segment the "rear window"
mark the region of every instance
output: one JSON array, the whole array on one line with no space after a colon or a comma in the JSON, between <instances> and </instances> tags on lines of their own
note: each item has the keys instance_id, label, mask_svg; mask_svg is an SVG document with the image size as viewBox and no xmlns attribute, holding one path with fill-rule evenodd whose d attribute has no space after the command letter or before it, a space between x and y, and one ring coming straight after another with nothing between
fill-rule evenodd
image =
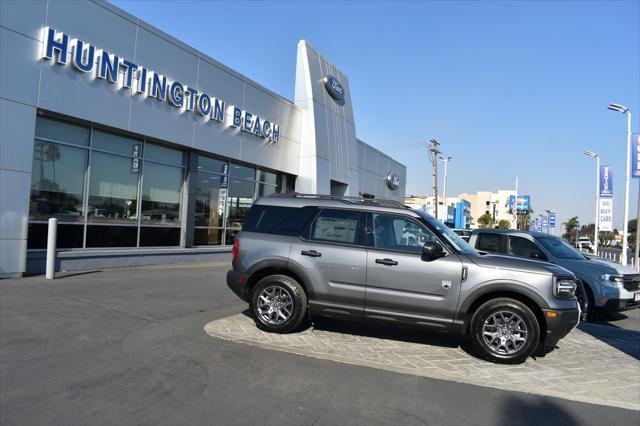
<instances>
[{"instance_id":1,"label":"rear window","mask_svg":"<svg viewBox=\"0 0 640 426\"><path fill-rule=\"evenodd\" d=\"M476 249L481 251L488 252L501 252L501 240L502 236L497 234L479 233L477 237L476 245Z\"/></svg>"},{"instance_id":2,"label":"rear window","mask_svg":"<svg viewBox=\"0 0 640 426\"><path fill-rule=\"evenodd\" d=\"M243 231L282 235L293 236L298 235L303 227L306 223L316 211L316 207L306 207L300 208L260 205L254 205L250 210L242 229Z\"/></svg>"}]
</instances>

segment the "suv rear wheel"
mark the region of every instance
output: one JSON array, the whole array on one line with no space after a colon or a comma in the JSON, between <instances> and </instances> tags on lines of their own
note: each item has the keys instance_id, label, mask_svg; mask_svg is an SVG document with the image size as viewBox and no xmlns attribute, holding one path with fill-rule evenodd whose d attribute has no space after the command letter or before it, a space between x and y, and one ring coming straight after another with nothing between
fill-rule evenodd
<instances>
[{"instance_id":1,"label":"suv rear wheel","mask_svg":"<svg viewBox=\"0 0 640 426\"><path fill-rule=\"evenodd\" d=\"M285 275L271 275L263 278L256 284L251 295L250 308L253 318L258 328L267 332L282 333L289 333L298 328L305 318L307 310L307 296L302 286L294 279Z\"/></svg>"},{"instance_id":2,"label":"suv rear wheel","mask_svg":"<svg viewBox=\"0 0 640 426\"><path fill-rule=\"evenodd\" d=\"M540 327L534 314L526 305L519 301L509 298L498 298L486 302L477 309L471 323L470 336L474 348L481 357L496 363L513 364L524 362L536 349L540 335Z\"/></svg>"}]
</instances>

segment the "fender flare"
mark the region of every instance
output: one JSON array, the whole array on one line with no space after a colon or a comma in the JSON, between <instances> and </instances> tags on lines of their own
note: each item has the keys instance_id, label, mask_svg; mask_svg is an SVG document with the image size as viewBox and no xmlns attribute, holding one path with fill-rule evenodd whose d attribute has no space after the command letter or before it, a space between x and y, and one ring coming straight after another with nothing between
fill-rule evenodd
<instances>
[{"instance_id":1,"label":"fender flare","mask_svg":"<svg viewBox=\"0 0 640 426\"><path fill-rule=\"evenodd\" d=\"M277 268L285 271L289 271L297 277L301 281L300 283L306 292L309 299L314 299L313 287L303 268L295 263L285 258L273 258L271 259L264 259L254 264L247 272L250 278L257 272L264 269L271 268Z\"/></svg>"},{"instance_id":2,"label":"fender flare","mask_svg":"<svg viewBox=\"0 0 640 426\"><path fill-rule=\"evenodd\" d=\"M473 314L466 313L468 310L478 299L487 294L495 292L508 292L515 293L528 298L538 305L539 309L548 309L549 307L546 301L538 294L534 291L528 288L524 283L510 282L505 282L504 281L484 285L478 288L465 298L464 302L459 306L456 318L456 322L466 324L469 322Z\"/></svg>"}]
</instances>

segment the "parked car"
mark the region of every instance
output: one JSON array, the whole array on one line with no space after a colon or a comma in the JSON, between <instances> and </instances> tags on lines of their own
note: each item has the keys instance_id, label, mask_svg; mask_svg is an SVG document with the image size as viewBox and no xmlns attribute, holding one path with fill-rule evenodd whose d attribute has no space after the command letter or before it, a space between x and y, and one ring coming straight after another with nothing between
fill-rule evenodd
<instances>
[{"instance_id":1,"label":"parked car","mask_svg":"<svg viewBox=\"0 0 640 426\"><path fill-rule=\"evenodd\" d=\"M549 263L560 265L575 274L580 286L584 288L584 294L579 290L577 294L582 309L588 316L595 311L622 311L640 307L640 275L632 268L592 256L584 255L560 238L544 233L510 230L479 229L473 231L470 240L470 244L481 252L524 258L530 258Z\"/></svg>"},{"instance_id":2,"label":"parked car","mask_svg":"<svg viewBox=\"0 0 640 426\"><path fill-rule=\"evenodd\" d=\"M472 231L469 229L453 229L453 231L461 237L464 241L468 242Z\"/></svg>"},{"instance_id":3,"label":"parked car","mask_svg":"<svg viewBox=\"0 0 640 426\"><path fill-rule=\"evenodd\" d=\"M525 259L481 255L441 222L422 211L412 210L398 202L295 194L281 194L258 199L248 213L242 229L234 242L232 268L227 275L228 286L241 298L249 303L251 314L258 328L269 332L288 333L297 330L309 315L377 320L391 324L400 323L468 335L479 356L496 363L520 363L533 353L539 343L553 346L577 325L580 311L575 298L576 283L572 273L559 266Z\"/></svg>"},{"instance_id":4,"label":"parked car","mask_svg":"<svg viewBox=\"0 0 640 426\"><path fill-rule=\"evenodd\" d=\"M593 244L589 237L579 237L576 242L576 247L579 249L585 249L591 251L593 250Z\"/></svg>"}]
</instances>

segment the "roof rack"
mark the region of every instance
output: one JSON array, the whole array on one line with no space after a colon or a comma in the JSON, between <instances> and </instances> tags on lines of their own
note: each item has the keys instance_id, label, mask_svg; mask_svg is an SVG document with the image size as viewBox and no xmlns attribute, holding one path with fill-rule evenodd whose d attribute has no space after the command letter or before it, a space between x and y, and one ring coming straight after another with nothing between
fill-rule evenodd
<instances>
[{"instance_id":1,"label":"roof rack","mask_svg":"<svg viewBox=\"0 0 640 426\"><path fill-rule=\"evenodd\" d=\"M308 194L293 192L288 192L286 193L276 193L269 195L269 197L288 198L304 198L324 200L328 200L341 201L346 203L359 204L369 204L384 207L410 209L410 207L400 202L392 200L382 199L375 199L363 197L316 194Z\"/></svg>"}]
</instances>

